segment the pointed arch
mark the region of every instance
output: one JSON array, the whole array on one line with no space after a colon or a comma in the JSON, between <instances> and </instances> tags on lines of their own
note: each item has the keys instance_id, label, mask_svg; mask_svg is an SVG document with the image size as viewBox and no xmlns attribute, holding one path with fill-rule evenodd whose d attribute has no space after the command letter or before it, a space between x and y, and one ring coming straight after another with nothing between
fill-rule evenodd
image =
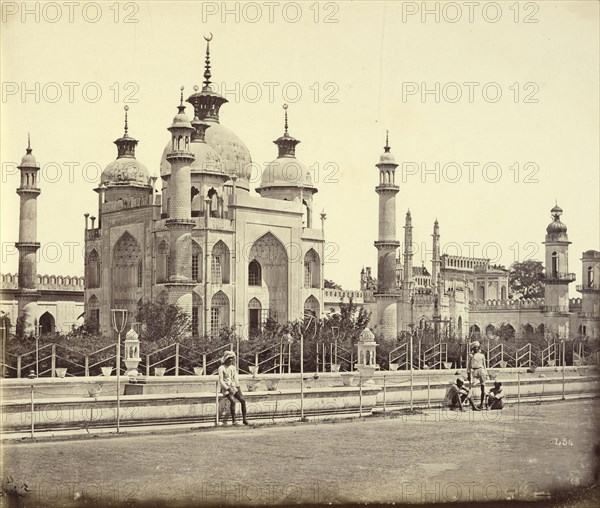
<instances>
[{"instance_id":1,"label":"pointed arch","mask_svg":"<svg viewBox=\"0 0 600 508\"><path fill-rule=\"evenodd\" d=\"M496 327L492 324L488 324L485 329L485 333L487 337L491 337L496 335Z\"/></svg>"},{"instance_id":2,"label":"pointed arch","mask_svg":"<svg viewBox=\"0 0 600 508\"><path fill-rule=\"evenodd\" d=\"M100 303L98 298L94 294L88 299L87 306L87 319L89 323L92 327L97 329L100 323Z\"/></svg>"},{"instance_id":3,"label":"pointed arch","mask_svg":"<svg viewBox=\"0 0 600 508\"><path fill-rule=\"evenodd\" d=\"M312 295L305 300L304 305L304 316L310 315L318 319L320 316L320 305L318 300Z\"/></svg>"},{"instance_id":4,"label":"pointed arch","mask_svg":"<svg viewBox=\"0 0 600 508\"><path fill-rule=\"evenodd\" d=\"M48 310L40 316L39 320L39 324L41 328L40 330L41 334L55 333L55 319L52 314Z\"/></svg>"},{"instance_id":5,"label":"pointed arch","mask_svg":"<svg viewBox=\"0 0 600 508\"><path fill-rule=\"evenodd\" d=\"M194 240L192 240L192 266L191 268L192 280L198 283L202 282L203 264L202 249L198 243Z\"/></svg>"},{"instance_id":6,"label":"pointed arch","mask_svg":"<svg viewBox=\"0 0 600 508\"><path fill-rule=\"evenodd\" d=\"M191 319L192 337L199 337L202 329L203 302L201 297L196 293L192 291L192 310Z\"/></svg>"},{"instance_id":7,"label":"pointed arch","mask_svg":"<svg viewBox=\"0 0 600 508\"><path fill-rule=\"evenodd\" d=\"M101 272L100 257L96 249L92 249L89 254L87 261L86 280L88 288L96 288L100 287L101 276Z\"/></svg>"},{"instance_id":8,"label":"pointed arch","mask_svg":"<svg viewBox=\"0 0 600 508\"><path fill-rule=\"evenodd\" d=\"M262 305L260 301L255 297L249 301L248 306L248 318L250 336L260 331L262 324Z\"/></svg>"},{"instance_id":9,"label":"pointed arch","mask_svg":"<svg viewBox=\"0 0 600 508\"><path fill-rule=\"evenodd\" d=\"M304 287L311 288L320 288L321 272L321 266L320 259L316 251L312 248L304 255Z\"/></svg>"},{"instance_id":10,"label":"pointed arch","mask_svg":"<svg viewBox=\"0 0 600 508\"><path fill-rule=\"evenodd\" d=\"M210 329L212 337L217 337L221 329L229 326L229 310L230 306L229 299L223 291L219 291L211 298L211 325Z\"/></svg>"},{"instance_id":11,"label":"pointed arch","mask_svg":"<svg viewBox=\"0 0 600 508\"><path fill-rule=\"evenodd\" d=\"M125 231L113 246L112 255L112 264L111 268L112 274L112 305L116 308L120 308L128 310L128 321L130 322L135 319L137 308L137 301L141 297L143 276L142 267L142 254L140 246L138 242L130 233Z\"/></svg>"},{"instance_id":12,"label":"pointed arch","mask_svg":"<svg viewBox=\"0 0 600 508\"><path fill-rule=\"evenodd\" d=\"M559 270L559 262L558 255L556 251L553 251L551 257L551 273L554 278L558 276Z\"/></svg>"},{"instance_id":13,"label":"pointed arch","mask_svg":"<svg viewBox=\"0 0 600 508\"><path fill-rule=\"evenodd\" d=\"M248 286L262 286L262 269L260 263L254 259L249 263L248 268Z\"/></svg>"},{"instance_id":14,"label":"pointed arch","mask_svg":"<svg viewBox=\"0 0 600 508\"><path fill-rule=\"evenodd\" d=\"M479 326L475 324L472 324L469 329L469 337L475 340L479 340L481 337L481 331Z\"/></svg>"},{"instance_id":15,"label":"pointed arch","mask_svg":"<svg viewBox=\"0 0 600 508\"><path fill-rule=\"evenodd\" d=\"M273 234L273 233L268 232L257 239L253 244L250 250L249 258L260 264L261 272L261 285L265 288L268 295L268 304L263 301L263 305L267 305L268 313L269 317L276 320L281 323L286 322L288 318L288 298L289 290L288 283L289 265L288 254L282 242ZM263 313L266 311L263 306Z\"/></svg>"},{"instance_id":16,"label":"pointed arch","mask_svg":"<svg viewBox=\"0 0 600 508\"><path fill-rule=\"evenodd\" d=\"M211 282L215 284L230 284L230 251L226 244L220 239L213 247L211 257Z\"/></svg>"},{"instance_id":17,"label":"pointed arch","mask_svg":"<svg viewBox=\"0 0 600 508\"><path fill-rule=\"evenodd\" d=\"M167 282L169 274L168 272L169 258L170 249L167 241L163 239L158 246L156 258L156 266L155 279L158 284Z\"/></svg>"}]
</instances>

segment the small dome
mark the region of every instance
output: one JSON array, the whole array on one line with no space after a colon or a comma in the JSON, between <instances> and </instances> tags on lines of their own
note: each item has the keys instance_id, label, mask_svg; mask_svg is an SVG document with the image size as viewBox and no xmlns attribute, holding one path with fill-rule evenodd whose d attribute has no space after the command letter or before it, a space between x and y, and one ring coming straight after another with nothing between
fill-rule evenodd
<instances>
[{"instance_id":1,"label":"small dome","mask_svg":"<svg viewBox=\"0 0 600 508\"><path fill-rule=\"evenodd\" d=\"M248 181L252 168L252 162L249 150L243 142L229 129L218 123L210 122L210 126L206 131L205 136L205 140L208 145L213 148L220 159L223 171L230 176L237 175L239 179ZM169 141L161 159L160 170L162 177L171 173L171 166L166 157L166 153L170 150L171 142ZM195 143L189 143L191 147ZM238 185L240 185L240 180L238 180Z\"/></svg>"},{"instance_id":2,"label":"small dome","mask_svg":"<svg viewBox=\"0 0 600 508\"><path fill-rule=\"evenodd\" d=\"M190 168L192 173L196 173L208 171L213 172L223 173L223 166L220 158L216 152L211 146L204 142L192 142L189 146L189 151L194 154L195 159Z\"/></svg>"},{"instance_id":3,"label":"small dome","mask_svg":"<svg viewBox=\"0 0 600 508\"><path fill-rule=\"evenodd\" d=\"M264 188L269 187L288 187L292 186L313 187L312 177L310 172L306 166L295 158L291 157L281 157L268 164L263 171L261 179L260 187Z\"/></svg>"},{"instance_id":4,"label":"small dome","mask_svg":"<svg viewBox=\"0 0 600 508\"><path fill-rule=\"evenodd\" d=\"M31 152L31 150L27 150L29 151L22 157L21 164L20 166L25 167L38 167L38 165L35 157Z\"/></svg>"},{"instance_id":5,"label":"small dome","mask_svg":"<svg viewBox=\"0 0 600 508\"><path fill-rule=\"evenodd\" d=\"M173 121L170 127L171 128L179 128L183 127L188 128L192 128L189 118L184 112L179 112L173 119Z\"/></svg>"},{"instance_id":6,"label":"small dome","mask_svg":"<svg viewBox=\"0 0 600 508\"><path fill-rule=\"evenodd\" d=\"M390 152L384 152L380 157L379 164L396 164L396 161L394 155Z\"/></svg>"},{"instance_id":7,"label":"small dome","mask_svg":"<svg viewBox=\"0 0 600 508\"><path fill-rule=\"evenodd\" d=\"M133 340L138 340L138 334L135 330L131 329L127 332L127 333L125 337L127 341L128 340L130 341Z\"/></svg>"},{"instance_id":8,"label":"small dome","mask_svg":"<svg viewBox=\"0 0 600 508\"><path fill-rule=\"evenodd\" d=\"M365 328L360 334L359 337L359 341L362 342L372 342L376 339L373 333L369 328Z\"/></svg>"},{"instance_id":9,"label":"small dome","mask_svg":"<svg viewBox=\"0 0 600 508\"><path fill-rule=\"evenodd\" d=\"M551 210L552 215L558 214L559 215L563 213L562 207L561 209L558 205L555 205Z\"/></svg>"},{"instance_id":10,"label":"small dome","mask_svg":"<svg viewBox=\"0 0 600 508\"><path fill-rule=\"evenodd\" d=\"M108 165L101 174L101 184L116 185L134 184L143 185L149 185L150 174L147 168L134 158L127 157L117 159Z\"/></svg>"}]
</instances>

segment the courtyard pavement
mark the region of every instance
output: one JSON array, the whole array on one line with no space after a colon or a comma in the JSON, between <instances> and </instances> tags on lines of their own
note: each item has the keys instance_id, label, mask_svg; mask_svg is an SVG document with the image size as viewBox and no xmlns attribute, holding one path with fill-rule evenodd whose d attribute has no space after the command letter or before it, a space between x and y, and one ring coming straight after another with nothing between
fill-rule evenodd
<instances>
[{"instance_id":1,"label":"courtyard pavement","mask_svg":"<svg viewBox=\"0 0 600 508\"><path fill-rule=\"evenodd\" d=\"M598 506L599 492L589 487L597 483L599 440L597 431L600 409L598 399L532 405L512 406L500 412L453 412L434 408L413 414L396 414L330 422L259 425L251 427L162 431L152 434L97 435L84 438L3 443L3 486L5 494L0 506L116 506L125 505L146 506L233 505L333 503L416 503L490 501L524 500L564 506Z\"/></svg>"}]
</instances>

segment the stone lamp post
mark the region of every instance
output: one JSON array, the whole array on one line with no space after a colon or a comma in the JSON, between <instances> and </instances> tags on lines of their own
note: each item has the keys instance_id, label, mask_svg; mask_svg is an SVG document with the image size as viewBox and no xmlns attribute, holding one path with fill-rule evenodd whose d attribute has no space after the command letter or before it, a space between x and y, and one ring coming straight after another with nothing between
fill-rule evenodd
<instances>
[{"instance_id":1,"label":"stone lamp post","mask_svg":"<svg viewBox=\"0 0 600 508\"><path fill-rule=\"evenodd\" d=\"M125 355L124 362L127 369L125 375L132 377L135 377L139 375L137 368L141 360L139 355L140 351L140 343L138 333L132 328L127 332L124 343L125 349Z\"/></svg>"},{"instance_id":2,"label":"stone lamp post","mask_svg":"<svg viewBox=\"0 0 600 508\"><path fill-rule=\"evenodd\" d=\"M377 344L373 333L370 329L366 328L360 333L357 345L357 351L358 359L357 368L359 371L361 379L365 381L369 381L373 379L374 372L377 367L376 358L376 350Z\"/></svg>"}]
</instances>

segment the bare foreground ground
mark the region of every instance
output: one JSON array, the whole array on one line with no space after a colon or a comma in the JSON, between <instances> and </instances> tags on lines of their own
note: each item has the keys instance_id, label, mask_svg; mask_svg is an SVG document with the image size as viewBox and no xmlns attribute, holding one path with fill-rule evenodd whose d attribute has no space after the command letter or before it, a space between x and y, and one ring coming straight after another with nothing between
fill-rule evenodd
<instances>
[{"instance_id":1,"label":"bare foreground ground","mask_svg":"<svg viewBox=\"0 0 600 508\"><path fill-rule=\"evenodd\" d=\"M7 443L3 445L3 489L14 493L0 497L0 506L161 506L326 503L417 503L487 501L495 500L506 506L508 500L537 501L558 506L600 506L598 491L589 488L597 483L600 403L597 399L577 402L558 402L520 407L512 406L502 412L460 413L426 409L425 413L328 422L200 430L37 442Z\"/></svg>"}]
</instances>

